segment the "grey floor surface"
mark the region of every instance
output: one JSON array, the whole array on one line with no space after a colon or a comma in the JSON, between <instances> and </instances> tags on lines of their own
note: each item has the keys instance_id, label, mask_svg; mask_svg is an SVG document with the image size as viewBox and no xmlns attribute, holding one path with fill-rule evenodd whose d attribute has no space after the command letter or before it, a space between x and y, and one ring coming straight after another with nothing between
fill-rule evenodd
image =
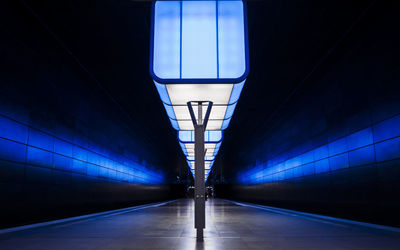
<instances>
[{"instance_id":1,"label":"grey floor surface","mask_svg":"<svg viewBox=\"0 0 400 250\"><path fill-rule=\"evenodd\" d=\"M181 200L165 205L126 213L96 217L67 223L0 235L0 249L52 249L56 250L67 249L179 249L187 250L196 249L218 250L249 249L400 249L400 234L396 233L318 219L314 218L270 212L254 208L239 206L227 201L215 199L207 201L207 228L205 232L205 239L203 243L196 242L193 226L193 202L189 200Z\"/></svg>"}]
</instances>

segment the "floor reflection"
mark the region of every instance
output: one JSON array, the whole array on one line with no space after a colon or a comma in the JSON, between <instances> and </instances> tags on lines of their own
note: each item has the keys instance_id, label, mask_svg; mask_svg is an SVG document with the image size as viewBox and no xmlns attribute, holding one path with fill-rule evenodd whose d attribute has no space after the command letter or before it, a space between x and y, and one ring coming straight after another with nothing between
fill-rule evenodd
<instances>
[{"instance_id":1,"label":"floor reflection","mask_svg":"<svg viewBox=\"0 0 400 250\"><path fill-rule=\"evenodd\" d=\"M204 242L196 242L194 224L194 201L189 199L183 199L163 206L150 208L117 215L100 217L69 223L4 235L0 235L0 249L99 249L156 249L195 250L276 249L390 249L397 249L400 244L400 235L353 226L337 224L320 220L312 220L298 216L270 212L252 208L239 206L227 201L216 199L206 201L206 225Z\"/></svg>"}]
</instances>

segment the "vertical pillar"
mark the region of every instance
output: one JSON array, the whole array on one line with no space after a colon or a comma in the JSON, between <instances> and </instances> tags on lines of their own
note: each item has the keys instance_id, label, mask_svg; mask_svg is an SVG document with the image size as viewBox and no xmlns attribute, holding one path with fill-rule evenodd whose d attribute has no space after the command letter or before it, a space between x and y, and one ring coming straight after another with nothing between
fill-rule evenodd
<instances>
[{"instance_id":1,"label":"vertical pillar","mask_svg":"<svg viewBox=\"0 0 400 250\"><path fill-rule=\"evenodd\" d=\"M216 180L215 179L216 175L215 166L212 172L212 197L215 198L215 182Z\"/></svg>"},{"instance_id":2,"label":"vertical pillar","mask_svg":"<svg viewBox=\"0 0 400 250\"><path fill-rule=\"evenodd\" d=\"M188 199L189 195L189 183L190 177L189 179L190 175L190 171L191 170L187 169L186 180L186 196Z\"/></svg>"},{"instance_id":3,"label":"vertical pillar","mask_svg":"<svg viewBox=\"0 0 400 250\"><path fill-rule=\"evenodd\" d=\"M181 173L181 162L180 161L178 162L179 166L179 180L178 178L179 184L182 183L183 180L180 178L182 178Z\"/></svg>"},{"instance_id":4,"label":"vertical pillar","mask_svg":"<svg viewBox=\"0 0 400 250\"><path fill-rule=\"evenodd\" d=\"M204 156L205 152L204 143L204 125L202 119L202 104L200 101L198 104L198 122L195 126L195 227L197 231L197 240L202 242L203 238L203 230L205 227L205 182L204 178L205 174L204 163Z\"/></svg>"},{"instance_id":5,"label":"vertical pillar","mask_svg":"<svg viewBox=\"0 0 400 250\"><path fill-rule=\"evenodd\" d=\"M220 184L222 184L222 167L223 169L222 162L222 157L220 157Z\"/></svg>"}]
</instances>

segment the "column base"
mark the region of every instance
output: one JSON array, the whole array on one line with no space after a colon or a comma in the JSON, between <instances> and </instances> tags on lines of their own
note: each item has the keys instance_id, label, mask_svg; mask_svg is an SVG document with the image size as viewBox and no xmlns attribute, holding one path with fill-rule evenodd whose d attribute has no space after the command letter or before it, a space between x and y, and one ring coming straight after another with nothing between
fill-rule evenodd
<instances>
[{"instance_id":1,"label":"column base","mask_svg":"<svg viewBox=\"0 0 400 250\"><path fill-rule=\"evenodd\" d=\"M204 239L203 233L203 229L201 228L197 228L197 239L198 243L200 240L202 242Z\"/></svg>"}]
</instances>

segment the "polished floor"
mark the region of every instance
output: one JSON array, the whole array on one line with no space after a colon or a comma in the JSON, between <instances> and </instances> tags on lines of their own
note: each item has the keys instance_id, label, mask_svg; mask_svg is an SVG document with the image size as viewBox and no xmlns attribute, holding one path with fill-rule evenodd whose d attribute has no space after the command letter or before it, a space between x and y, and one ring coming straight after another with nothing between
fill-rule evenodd
<instances>
[{"instance_id":1,"label":"polished floor","mask_svg":"<svg viewBox=\"0 0 400 250\"><path fill-rule=\"evenodd\" d=\"M180 200L161 206L128 212L105 215L62 224L0 235L0 249L52 249L56 250L67 249L178 249L186 250L197 249L219 250L249 249L400 249L400 234L392 232L302 216L294 214L281 213L262 210L255 208L240 206L230 202L216 199L207 201L207 225L204 242L196 242L193 226L193 202L189 200Z\"/></svg>"}]
</instances>

